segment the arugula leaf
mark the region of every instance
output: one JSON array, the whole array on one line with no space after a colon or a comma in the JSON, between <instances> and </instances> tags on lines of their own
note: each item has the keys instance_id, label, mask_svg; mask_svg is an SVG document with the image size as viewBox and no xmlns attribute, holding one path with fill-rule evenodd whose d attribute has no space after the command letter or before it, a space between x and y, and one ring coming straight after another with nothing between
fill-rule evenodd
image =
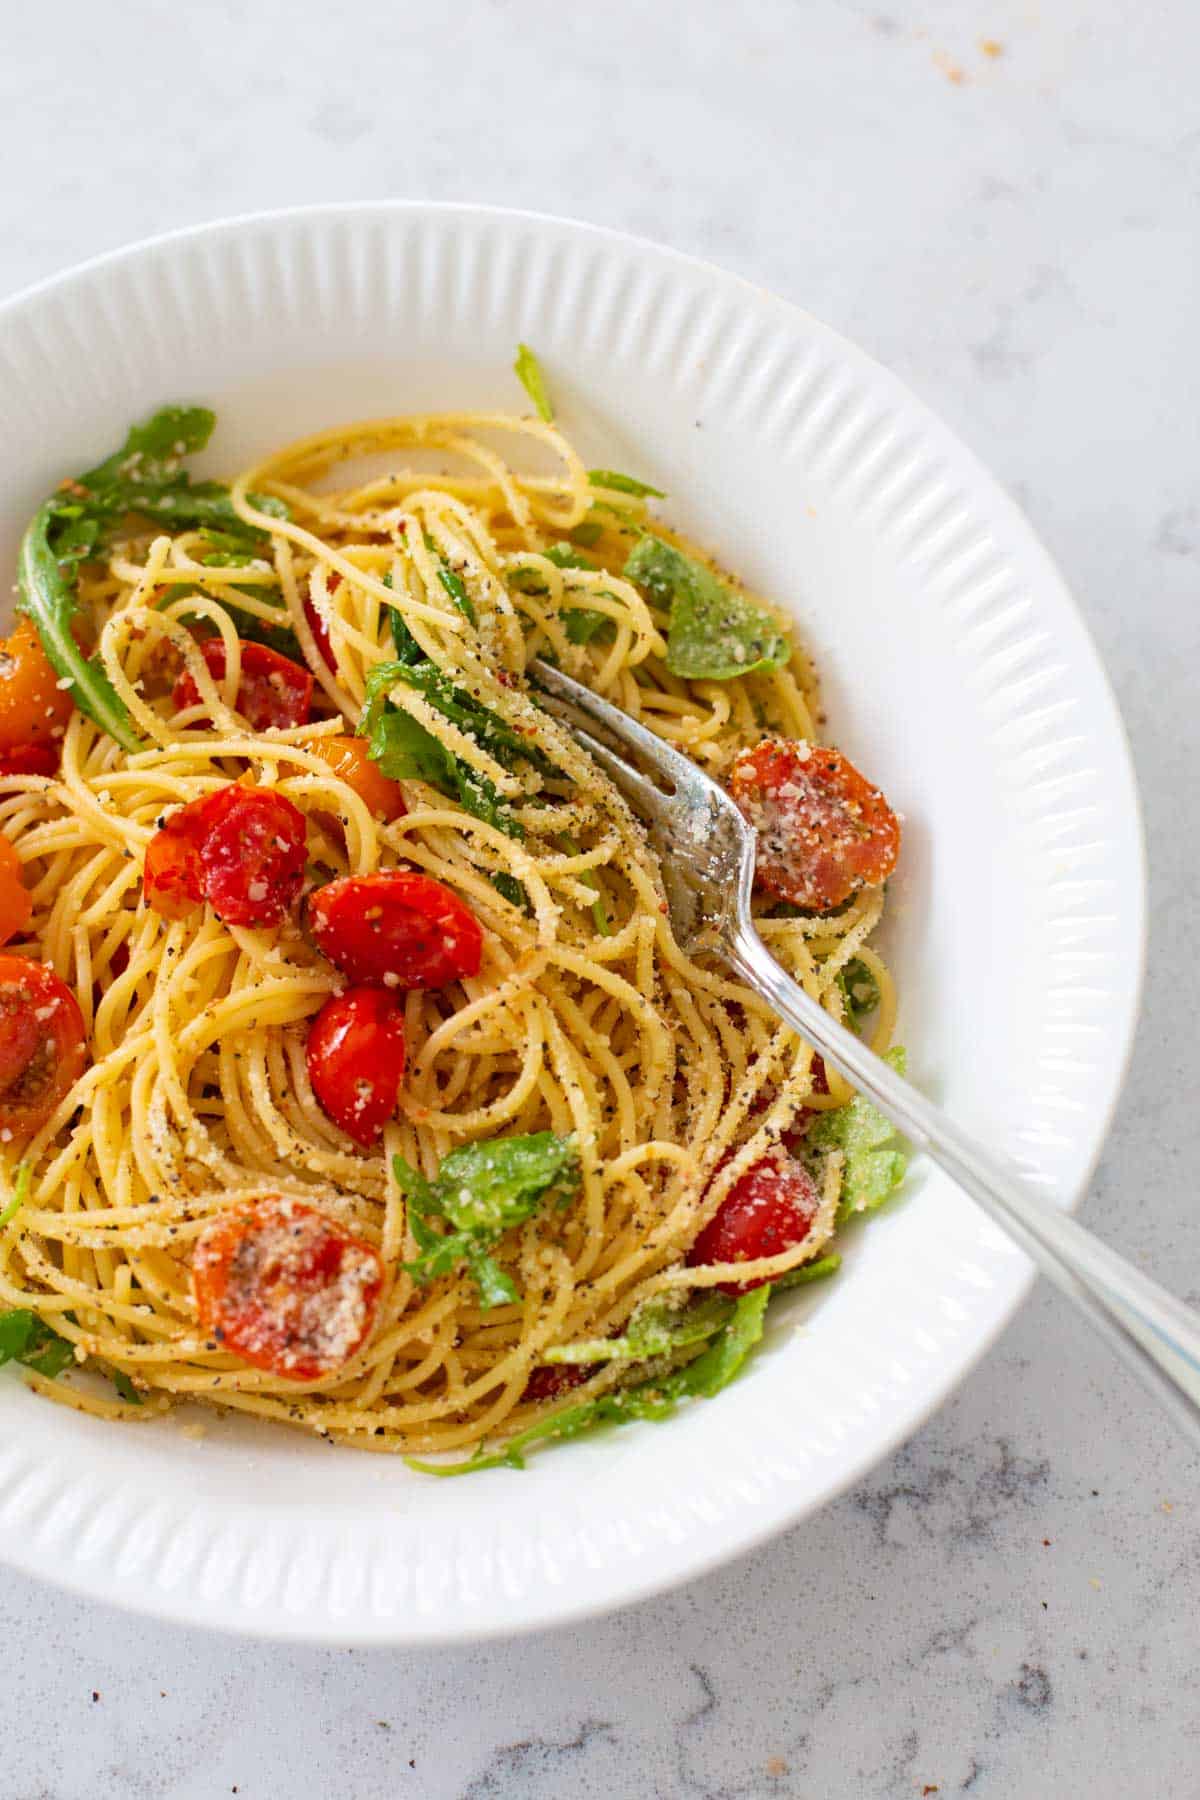
<instances>
[{"instance_id":1,"label":"arugula leaf","mask_svg":"<svg viewBox=\"0 0 1200 1800\"><path fill-rule=\"evenodd\" d=\"M545 422L552 423L554 415L542 369L534 352L527 345L520 343L513 367L516 374L532 400L539 415Z\"/></svg>"},{"instance_id":2,"label":"arugula leaf","mask_svg":"<svg viewBox=\"0 0 1200 1800\"><path fill-rule=\"evenodd\" d=\"M115 1366L109 1366L106 1370L120 1398L126 1403L140 1406L143 1402L142 1396L136 1388L128 1374L123 1370Z\"/></svg>"},{"instance_id":3,"label":"arugula leaf","mask_svg":"<svg viewBox=\"0 0 1200 1800\"><path fill-rule=\"evenodd\" d=\"M30 1309L19 1308L0 1313L0 1365L14 1360L49 1378L56 1378L74 1359L74 1346L55 1331Z\"/></svg>"},{"instance_id":4,"label":"arugula leaf","mask_svg":"<svg viewBox=\"0 0 1200 1800\"><path fill-rule=\"evenodd\" d=\"M858 958L852 958L838 974L837 981L843 995L850 1025L856 1026L878 1008L880 1001L880 992L875 976L865 962Z\"/></svg>"},{"instance_id":5,"label":"arugula leaf","mask_svg":"<svg viewBox=\"0 0 1200 1800\"><path fill-rule=\"evenodd\" d=\"M567 640L575 644L587 644L606 630L609 638L615 637L616 623L610 616L594 608L582 607L560 608ZM594 571L597 565L564 542L550 546L539 553L558 568ZM528 570L519 571L513 582L524 591L531 593L544 593L547 589L520 578L533 576L534 571Z\"/></svg>"},{"instance_id":6,"label":"arugula leaf","mask_svg":"<svg viewBox=\"0 0 1200 1800\"><path fill-rule=\"evenodd\" d=\"M177 529L194 526L219 528L230 540L226 551L262 545L264 535L245 525L234 511L228 488L214 481L195 483L180 465L181 458L206 446L216 418L206 407L166 407L130 430L121 448L77 479L63 483L37 510L22 539L18 563L19 609L33 620L48 659L81 711L130 753L144 748L128 711L100 664L88 658L75 642L70 626L78 610L78 563L96 555L112 528L129 514L142 514ZM283 503L270 497L250 496L257 508L279 518L288 515Z\"/></svg>"},{"instance_id":7,"label":"arugula leaf","mask_svg":"<svg viewBox=\"0 0 1200 1800\"><path fill-rule=\"evenodd\" d=\"M528 894L522 882L508 871L502 871L490 876L491 883L506 901L526 912L530 911L530 904Z\"/></svg>"},{"instance_id":8,"label":"arugula leaf","mask_svg":"<svg viewBox=\"0 0 1200 1800\"><path fill-rule=\"evenodd\" d=\"M408 714L375 695L365 710L357 731L369 739L368 752L385 776L394 780L421 779L459 801L464 810L516 840L524 837L524 827L513 815L492 782L451 753L442 742Z\"/></svg>"},{"instance_id":9,"label":"arugula leaf","mask_svg":"<svg viewBox=\"0 0 1200 1800\"><path fill-rule=\"evenodd\" d=\"M591 571L595 570L597 566L593 560L581 554L567 543L558 542L539 552L544 558L558 568Z\"/></svg>"},{"instance_id":10,"label":"arugula leaf","mask_svg":"<svg viewBox=\"0 0 1200 1800\"><path fill-rule=\"evenodd\" d=\"M624 576L644 587L658 604L670 607L666 664L670 672L684 678L724 680L785 665L791 652L787 635L772 617L720 581L710 570L662 540L648 534L641 539L625 564Z\"/></svg>"},{"instance_id":11,"label":"arugula leaf","mask_svg":"<svg viewBox=\"0 0 1200 1800\"><path fill-rule=\"evenodd\" d=\"M842 1260L841 1255L835 1252L807 1263L775 1280L774 1287L780 1290L798 1287L826 1279L834 1275L840 1267Z\"/></svg>"},{"instance_id":12,"label":"arugula leaf","mask_svg":"<svg viewBox=\"0 0 1200 1800\"><path fill-rule=\"evenodd\" d=\"M422 1285L465 1264L478 1289L481 1306L485 1309L519 1299L515 1285L488 1253L505 1231L529 1218L548 1200L566 1205L578 1190L580 1178L578 1151L573 1138L544 1132L467 1144L447 1155L432 1183L399 1156L392 1160L396 1183L407 1201L409 1227L418 1247L418 1258L402 1266ZM443 1221L452 1228L444 1232L429 1223L432 1218Z\"/></svg>"},{"instance_id":13,"label":"arugula leaf","mask_svg":"<svg viewBox=\"0 0 1200 1800\"><path fill-rule=\"evenodd\" d=\"M634 477L614 471L596 469L588 471L588 480L592 486L640 497L666 498L664 491Z\"/></svg>"},{"instance_id":14,"label":"arugula leaf","mask_svg":"<svg viewBox=\"0 0 1200 1800\"><path fill-rule=\"evenodd\" d=\"M592 871L588 870L580 874L579 879L582 884L597 895L590 908L598 936L608 937L612 935L612 929L602 897L599 882ZM581 853L581 848L575 839L566 834L561 834L559 841L569 855L576 856Z\"/></svg>"},{"instance_id":15,"label":"arugula leaf","mask_svg":"<svg viewBox=\"0 0 1200 1800\"><path fill-rule=\"evenodd\" d=\"M585 518L580 524L573 528L570 534L572 541L586 548L594 546L599 540L603 534L604 526L600 520Z\"/></svg>"},{"instance_id":16,"label":"arugula leaf","mask_svg":"<svg viewBox=\"0 0 1200 1800\"><path fill-rule=\"evenodd\" d=\"M444 558L439 557L439 579L444 589L473 627L477 625L477 615L471 598L461 577L446 564Z\"/></svg>"},{"instance_id":17,"label":"arugula leaf","mask_svg":"<svg viewBox=\"0 0 1200 1800\"><path fill-rule=\"evenodd\" d=\"M616 623L612 617L594 608L572 608L562 615L566 638L573 644L585 645L595 640L612 641L616 633Z\"/></svg>"},{"instance_id":18,"label":"arugula leaf","mask_svg":"<svg viewBox=\"0 0 1200 1800\"><path fill-rule=\"evenodd\" d=\"M880 1206L903 1179L908 1163L905 1154L888 1147L899 1137L893 1125L863 1096L855 1094L845 1107L819 1113L809 1126L805 1142L805 1150L842 1150L844 1157L842 1192L836 1219L839 1225L855 1214L869 1212ZM884 1060L900 1074L904 1074L906 1060L904 1048L897 1046L888 1051Z\"/></svg>"},{"instance_id":19,"label":"arugula leaf","mask_svg":"<svg viewBox=\"0 0 1200 1800\"><path fill-rule=\"evenodd\" d=\"M736 1300L731 1316L713 1343L697 1359L662 1379L606 1393L551 1414L516 1434L500 1449L445 1466L406 1457L409 1467L441 1477L455 1476L503 1466L524 1468L524 1451L541 1441L570 1439L605 1423L621 1423L636 1419L658 1421L671 1415L681 1399L696 1397L711 1398L734 1378L762 1335L765 1310L772 1288L765 1284Z\"/></svg>"},{"instance_id":20,"label":"arugula leaf","mask_svg":"<svg viewBox=\"0 0 1200 1800\"><path fill-rule=\"evenodd\" d=\"M710 1338L727 1324L735 1301L715 1291L683 1306L670 1294L653 1295L635 1308L621 1336L579 1341L573 1344L550 1347L543 1354L543 1362L554 1364L600 1363L614 1360L643 1361Z\"/></svg>"},{"instance_id":21,"label":"arugula leaf","mask_svg":"<svg viewBox=\"0 0 1200 1800\"><path fill-rule=\"evenodd\" d=\"M18 1212L28 1199L32 1180L32 1168L30 1164L23 1162L17 1166L11 1197L0 1211L0 1229L6 1226Z\"/></svg>"},{"instance_id":22,"label":"arugula leaf","mask_svg":"<svg viewBox=\"0 0 1200 1800\"><path fill-rule=\"evenodd\" d=\"M405 660L403 655L395 661L376 664L368 673L365 685L367 707L398 682L419 691L445 717L465 731L507 768L519 760L524 760L544 774L552 774L555 769L543 752L486 706L452 681L433 661L423 656L417 661Z\"/></svg>"}]
</instances>

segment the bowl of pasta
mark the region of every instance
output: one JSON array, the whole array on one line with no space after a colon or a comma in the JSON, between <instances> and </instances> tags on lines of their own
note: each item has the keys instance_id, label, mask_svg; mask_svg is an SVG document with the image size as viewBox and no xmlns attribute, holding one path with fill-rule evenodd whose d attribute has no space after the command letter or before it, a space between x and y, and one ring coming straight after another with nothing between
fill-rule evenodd
<instances>
[{"instance_id":1,"label":"bowl of pasta","mask_svg":"<svg viewBox=\"0 0 1200 1800\"><path fill-rule=\"evenodd\" d=\"M146 1612L261 1635L357 1643L459 1641L575 1620L680 1582L805 1517L916 1428L985 1350L1029 1286L1028 1263L730 971L715 937L676 934L661 858L606 770L548 702L537 669L556 666L607 698L725 783L758 834L754 914L772 954L823 1004L981 1135L1028 1158L1063 1205L1075 1201L1104 1140L1132 1036L1144 939L1140 828L1128 749L1101 667L1063 584L1011 501L903 385L810 316L719 271L614 233L511 212L405 204L314 209L213 225L111 255L8 301L0 333L0 404L10 445L0 518L14 589L0 676L0 1541L21 1568Z\"/></svg>"}]
</instances>

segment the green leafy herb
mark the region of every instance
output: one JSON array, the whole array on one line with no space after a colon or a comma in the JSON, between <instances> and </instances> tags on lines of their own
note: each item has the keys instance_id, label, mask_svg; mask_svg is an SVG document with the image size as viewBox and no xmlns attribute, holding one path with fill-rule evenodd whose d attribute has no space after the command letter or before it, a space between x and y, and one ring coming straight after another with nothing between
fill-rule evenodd
<instances>
[{"instance_id":1,"label":"green leafy herb","mask_svg":"<svg viewBox=\"0 0 1200 1800\"><path fill-rule=\"evenodd\" d=\"M574 527L570 534L573 541L585 548L593 547L599 540L603 534L604 527L602 521L591 518L585 518L578 526Z\"/></svg>"},{"instance_id":2,"label":"green leafy herb","mask_svg":"<svg viewBox=\"0 0 1200 1800\"><path fill-rule=\"evenodd\" d=\"M588 479L591 486L639 497L667 498L664 491L634 477L614 471L596 469L588 471Z\"/></svg>"},{"instance_id":3,"label":"green leafy herb","mask_svg":"<svg viewBox=\"0 0 1200 1800\"><path fill-rule=\"evenodd\" d=\"M421 779L459 801L464 810L516 840L524 837L524 829L505 804L494 784L459 758L455 757L438 738L403 710L383 701L365 712L358 731L369 738L369 754L384 775L393 780Z\"/></svg>"},{"instance_id":4,"label":"green leafy herb","mask_svg":"<svg viewBox=\"0 0 1200 1800\"><path fill-rule=\"evenodd\" d=\"M805 1142L806 1150L841 1150L844 1156L842 1192L837 1215L838 1224L856 1214L870 1212L882 1204L903 1179L908 1161L903 1153L892 1147L898 1137L894 1127L869 1101L857 1093L845 1107L820 1113L810 1125ZM897 1045L883 1059L900 1074L905 1072L905 1051Z\"/></svg>"},{"instance_id":5,"label":"green leafy herb","mask_svg":"<svg viewBox=\"0 0 1200 1800\"><path fill-rule=\"evenodd\" d=\"M594 571L597 566L594 561L581 554L568 544L560 542L550 546L540 553L545 559L561 569L568 569Z\"/></svg>"},{"instance_id":6,"label":"green leafy herb","mask_svg":"<svg viewBox=\"0 0 1200 1800\"><path fill-rule=\"evenodd\" d=\"M477 615L472 601L461 577L448 566L443 559L439 559L438 576L444 589L466 617L472 626L477 625Z\"/></svg>"},{"instance_id":7,"label":"green leafy herb","mask_svg":"<svg viewBox=\"0 0 1200 1800\"><path fill-rule=\"evenodd\" d=\"M843 995L849 1020L852 1026L856 1026L878 1008L880 1001L880 992L875 976L865 962L858 958L852 958L838 974L837 981Z\"/></svg>"},{"instance_id":8,"label":"green leafy herb","mask_svg":"<svg viewBox=\"0 0 1200 1800\"><path fill-rule=\"evenodd\" d=\"M489 1253L504 1232L531 1217L546 1202L568 1203L578 1190L580 1177L578 1152L573 1138L544 1132L527 1136L503 1138L463 1146L447 1155L432 1183L398 1156L393 1161L396 1184L408 1202L408 1224L420 1252L414 1262L404 1265L418 1283L425 1283L465 1265L477 1285L482 1308L514 1302L520 1297L513 1283ZM429 1221L439 1220L450 1229L441 1230Z\"/></svg>"},{"instance_id":9,"label":"green leafy herb","mask_svg":"<svg viewBox=\"0 0 1200 1800\"><path fill-rule=\"evenodd\" d=\"M612 936L612 929L601 894L600 885L593 872L589 870L580 874L579 879L582 884L598 896L590 908L598 935L605 937ZM581 854L581 847L573 838L566 834L561 834L559 841L568 854L574 856Z\"/></svg>"},{"instance_id":10,"label":"green leafy herb","mask_svg":"<svg viewBox=\"0 0 1200 1800\"><path fill-rule=\"evenodd\" d=\"M842 1257L836 1252L812 1261L776 1279L773 1285L778 1289L789 1289L817 1282L833 1276L841 1266Z\"/></svg>"},{"instance_id":11,"label":"green leafy herb","mask_svg":"<svg viewBox=\"0 0 1200 1800\"><path fill-rule=\"evenodd\" d=\"M142 1396L135 1387L131 1379L127 1373L119 1368L112 1366L106 1370L120 1398L126 1403L140 1406L142 1402Z\"/></svg>"},{"instance_id":12,"label":"green leafy herb","mask_svg":"<svg viewBox=\"0 0 1200 1800\"><path fill-rule=\"evenodd\" d=\"M28 1163L22 1162L17 1168L11 1197L0 1211L0 1230L7 1225L27 1201L31 1187L32 1169Z\"/></svg>"},{"instance_id":13,"label":"green leafy herb","mask_svg":"<svg viewBox=\"0 0 1200 1800\"><path fill-rule=\"evenodd\" d=\"M61 1337L32 1310L21 1308L0 1313L0 1364L16 1361L51 1379L56 1378L74 1359L74 1347L69 1341Z\"/></svg>"},{"instance_id":14,"label":"green leafy herb","mask_svg":"<svg viewBox=\"0 0 1200 1800\"><path fill-rule=\"evenodd\" d=\"M622 1335L552 1347L543 1354L545 1363L585 1364L612 1361L645 1361L712 1337L728 1323L735 1301L714 1291L684 1306L668 1294L653 1295L635 1308Z\"/></svg>"},{"instance_id":15,"label":"green leafy herb","mask_svg":"<svg viewBox=\"0 0 1200 1800\"><path fill-rule=\"evenodd\" d=\"M669 609L667 669L682 678L722 680L782 666L789 660L790 648L786 634L772 617L723 583L710 570L662 540L647 534L639 541L625 565L624 576L645 588L656 603Z\"/></svg>"},{"instance_id":16,"label":"green leafy herb","mask_svg":"<svg viewBox=\"0 0 1200 1800\"><path fill-rule=\"evenodd\" d=\"M490 876L492 884L502 897L511 904L526 912L531 910L528 894L522 882L508 871L502 871Z\"/></svg>"},{"instance_id":17,"label":"green leafy herb","mask_svg":"<svg viewBox=\"0 0 1200 1800\"><path fill-rule=\"evenodd\" d=\"M48 659L81 711L131 753L143 748L128 711L100 664L86 656L76 643L70 626L78 610L78 566L101 548L116 525L128 515L144 515L177 530L193 527L215 528L223 534L225 554L254 549L266 541L235 514L227 487L212 481L193 483L180 459L206 446L215 422L213 412L201 407L166 407L129 432L123 445L100 464L57 489L36 512L22 539L18 562L19 608L33 620ZM274 516L287 516L284 504L270 497L250 496L253 505Z\"/></svg>"},{"instance_id":18,"label":"green leafy herb","mask_svg":"<svg viewBox=\"0 0 1200 1800\"><path fill-rule=\"evenodd\" d=\"M433 661L421 655L410 661L411 651L405 646L397 660L376 665L369 671L364 688L367 710L398 683L420 691L435 709L473 738L506 768L523 759L543 774L554 774L554 765L532 741L514 729L480 701L454 683ZM410 645L416 643L408 633ZM399 626L407 632L402 619Z\"/></svg>"},{"instance_id":19,"label":"green leafy herb","mask_svg":"<svg viewBox=\"0 0 1200 1800\"><path fill-rule=\"evenodd\" d=\"M558 1411L516 1434L502 1449L444 1466L408 1458L409 1467L439 1476L455 1476L503 1466L524 1468L524 1452L540 1441L574 1438L600 1425L639 1419L658 1421L671 1415L682 1399L693 1397L711 1398L733 1379L762 1335L765 1310L772 1288L768 1283L737 1299L728 1321L710 1345L698 1358L659 1380L651 1380L634 1387L609 1392Z\"/></svg>"},{"instance_id":20,"label":"green leafy herb","mask_svg":"<svg viewBox=\"0 0 1200 1800\"><path fill-rule=\"evenodd\" d=\"M565 607L561 614L568 642L585 645L605 632L610 640L616 633L616 622L608 615L594 608L584 607ZM597 565L564 542L550 546L540 553L558 568L594 571ZM548 591L541 584L535 585L536 575L534 570L526 568L513 577L513 583L526 592L537 594Z\"/></svg>"},{"instance_id":21,"label":"green leafy herb","mask_svg":"<svg viewBox=\"0 0 1200 1800\"><path fill-rule=\"evenodd\" d=\"M514 364L514 371L532 400L541 419L548 423L552 422L554 415L542 369L534 352L524 343L518 345L518 352Z\"/></svg>"}]
</instances>

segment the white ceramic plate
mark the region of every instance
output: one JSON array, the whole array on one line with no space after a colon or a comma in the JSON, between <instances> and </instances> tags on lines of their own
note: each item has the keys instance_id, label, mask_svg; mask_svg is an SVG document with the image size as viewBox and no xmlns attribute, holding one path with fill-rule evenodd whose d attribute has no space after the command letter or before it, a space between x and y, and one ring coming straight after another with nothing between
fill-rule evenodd
<instances>
[{"instance_id":1,"label":"white ceramic plate","mask_svg":"<svg viewBox=\"0 0 1200 1800\"><path fill-rule=\"evenodd\" d=\"M227 471L293 436L364 414L526 405L509 368L519 338L538 348L565 426L596 465L631 468L671 493L666 515L791 609L826 678L832 736L880 781L907 819L889 926L913 1075L967 1125L1037 1159L1065 1203L1077 1196L1095 1160L1118 1092L1134 1023L1143 948L1142 847L1124 733L1095 653L1062 581L1016 509L975 461L898 381L808 315L722 272L615 233L514 213L421 204L311 210L219 224L111 255L23 294L0 309L1 550L10 567L22 524L55 480L106 453L131 421L168 400L207 401L220 415L209 468ZM856 1236L838 1281L773 1308L767 1344L736 1388L676 1416L548 1451L528 1466L441 1484L399 1463L214 1418L200 1440L174 1422L115 1428L39 1401L12 1373L0 1380L0 1555L35 1573L144 1612L265 1635L365 1643L468 1639L579 1619L691 1577L812 1512L923 1421L985 1349L1027 1290L1030 1267L937 1172L918 1164L903 1199Z\"/></svg>"}]
</instances>

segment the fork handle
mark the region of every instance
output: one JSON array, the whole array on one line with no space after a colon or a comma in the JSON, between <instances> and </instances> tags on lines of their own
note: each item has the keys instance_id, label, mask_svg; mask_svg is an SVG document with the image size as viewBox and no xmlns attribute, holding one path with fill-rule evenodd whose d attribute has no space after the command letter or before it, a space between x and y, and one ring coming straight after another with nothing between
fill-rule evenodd
<instances>
[{"instance_id":1,"label":"fork handle","mask_svg":"<svg viewBox=\"0 0 1200 1800\"><path fill-rule=\"evenodd\" d=\"M934 1159L1084 1312L1126 1364L1148 1385L1176 1422L1200 1446L1200 1316L1146 1276L1032 1186L1022 1170L975 1141L830 1014L783 969L745 918L734 929L726 953L740 978L878 1108L914 1145Z\"/></svg>"}]
</instances>

